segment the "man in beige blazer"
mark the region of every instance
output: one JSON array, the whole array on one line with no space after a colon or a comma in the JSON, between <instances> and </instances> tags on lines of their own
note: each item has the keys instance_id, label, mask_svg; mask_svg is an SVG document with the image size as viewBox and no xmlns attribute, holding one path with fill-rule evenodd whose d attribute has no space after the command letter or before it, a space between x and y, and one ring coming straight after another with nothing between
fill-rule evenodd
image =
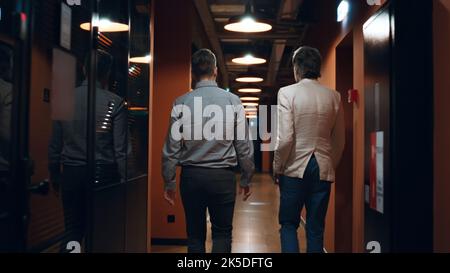
<instances>
[{"instance_id":1,"label":"man in beige blazer","mask_svg":"<svg viewBox=\"0 0 450 273\"><path fill-rule=\"evenodd\" d=\"M309 47L301 47L295 51L293 58L294 74L297 83L283 88L278 92L278 120L277 139L273 165L275 177L280 187L280 197L279 220L281 227L280 232L282 252L299 252L297 230L299 226L302 207L306 208L306 220L307 252L323 252L323 239L325 220L330 194L331 184L335 179L335 170L340 160L345 145L345 134L344 115L340 93L322 86L318 81L320 74L322 59L319 50Z\"/></svg>"}]
</instances>

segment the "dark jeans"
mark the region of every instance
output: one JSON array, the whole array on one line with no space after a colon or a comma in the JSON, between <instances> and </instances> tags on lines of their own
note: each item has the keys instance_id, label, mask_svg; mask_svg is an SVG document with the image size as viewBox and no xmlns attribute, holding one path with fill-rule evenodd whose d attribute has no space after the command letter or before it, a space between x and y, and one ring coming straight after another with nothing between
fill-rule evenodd
<instances>
[{"instance_id":1,"label":"dark jeans","mask_svg":"<svg viewBox=\"0 0 450 273\"><path fill-rule=\"evenodd\" d=\"M232 240L232 225L236 195L236 185L235 174L232 169L217 169L190 167L183 167L180 188L186 219L186 226L188 238L188 253L204 253L207 230L206 219L206 210L208 209L212 226L212 240L213 242L212 253L230 253Z\"/></svg>"},{"instance_id":2,"label":"dark jeans","mask_svg":"<svg viewBox=\"0 0 450 273\"><path fill-rule=\"evenodd\" d=\"M323 237L325 224L325 220L329 199L331 186L330 182L320 180L320 176L319 167L316 158L313 156L307 166L303 179L284 176L280 176L280 199L279 222L281 226L280 232L282 253L299 253L299 246L297 234L297 230L300 224L302 207L306 207L306 226L307 248L308 253L323 253Z\"/></svg>"},{"instance_id":3,"label":"dark jeans","mask_svg":"<svg viewBox=\"0 0 450 273\"><path fill-rule=\"evenodd\" d=\"M87 183L88 179L87 168L82 166L78 167L68 166L64 166L62 175L61 176L61 191L64 213L64 217L66 236L67 236L61 246L61 252L66 252L66 246L68 242L75 241L82 244L86 230L86 222L87 218L86 214L87 194Z\"/></svg>"}]
</instances>

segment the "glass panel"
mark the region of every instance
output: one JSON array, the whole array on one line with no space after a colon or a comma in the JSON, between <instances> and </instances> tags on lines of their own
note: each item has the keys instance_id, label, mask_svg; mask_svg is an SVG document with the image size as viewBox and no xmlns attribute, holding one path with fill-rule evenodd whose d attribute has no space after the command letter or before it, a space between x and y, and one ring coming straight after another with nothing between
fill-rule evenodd
<instances>
[{"instance_id":1,"label":"glass panel","mask_svg":"<svg viewBox=\"0 0 450 273\"><path fill-rule=\"evenodd\" d=\"M128 96L130 115L130 120L131 138L133 146L133 157L130 157L128 164L130 174L130 178L147 174L148 163L147 158L148 144L147 140L148 128L148 112L150 83L149 81L151 56L150 49L150 5L149 1L135 0L132 1L131 18L130 41L129 85Z\"/></svg>"},{"instance_id":2,"label":"glass panel","mask_svg":"<svg viewBox=\"0 0 450 273\"><path fill-rule=\"evenodd\" d=\"M126 195L125 187L127 176L126 172L127 156L130 152L127 116L128 112L126 99L128 74L128 46L129 34L128 1L116 0L103 0L98 2L98 28L96 80L96 123L95 164L96 176L93 190L92 215L92 252L123 252L125 247Z\"/></svg>"},{"instance_id":3,"label":"glass panel","mask_svg":"<svg viewBox=\"0 0 450 273\"><path fill-rule=\"evenodd\" d=\"M148 124L149 61L150 57L150 8L149 1L101 0L99 4L99 34L97 60L96 143L96 163L97 177L93 195L92 251L97 252L146 251L147 172Z\"/></svg>"},{"instance_id":4,"label":"glass panel","mask_svg":"<svg viewBox=\"0 0 450 273\"><path fill-rule=\"evenodd\" d=\"M86 150L87 98L88 87L87 85L90 32L80 29L80 23L91 21L91 1L84 0L69 6L66 1L56 0L33 1L34 30L31 61L30 114L30 156L35 162L32 183L35 185L45 180L49 180L52 187L47 195L31 194L30 199L30 220L28 236L29 251L42 252L79 252L83 250L86 231L86 213L87 209L86 188L88 179Z\"/></svg>"},{"instance_id":5,"label":"glass panel","mask_svg":"<svg viewBox=\"0 0 450 273\"><path fill-rule=\"evenodd\" d=\"M128 75L128 89L127 98L129 106L129 113L128 117L131 148L131 153L128 157L127 173L128 177L127 190L127 211L126 250L133 252L145 252L147 248L146 244L147 230L148 166L148 141L150 74L150 63L152 59L151 48L150 22L151 14L151 1L147 0L132 0L130 4L130 57Z\"/></svg>"},{"instance_id":6,"label":"glass panel","mask_svg":"<svg viewBox=\"0 0 450 273\"><path fill-rule=\"evenodd\" d=\"M11 181L10 177L11 163L11 138L12 130L11 125L13 101L13 87L14 53L14 43L11 34L13 27L12 17L13 9L13 3L1 1L0 6L2 17L0 23L0 252L11 250L13 242L10 239L16 237L10 234L11 216Z\"/></svg>"}]
</instances>

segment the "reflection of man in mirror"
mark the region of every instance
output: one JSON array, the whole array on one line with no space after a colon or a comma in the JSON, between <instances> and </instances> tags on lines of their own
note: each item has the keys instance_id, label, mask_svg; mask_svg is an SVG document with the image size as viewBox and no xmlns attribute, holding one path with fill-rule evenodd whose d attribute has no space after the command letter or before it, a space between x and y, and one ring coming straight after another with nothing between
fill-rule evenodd
<instances>
[{"instance_id":1,"label":"reflection of man in mirror","mask_svg":"<svg viewBox=\"0 0 450 273\"><path fill-rule=\"evenodd\" d=\"M3 176L2 173L6 173L9 169L10 143L11 118L12 102L12 86L11 82L12 78L12 60L13 56L11 48L3 44L0 44L0 178Z\"/></svg>"},{"instance_id":2,"label":"reflection of man in mirror","mask_svg":"<svg viewBox=\"0 0 450 273\"><path fill-rule=\"evenodd\" d=\"M88 174L87 169L87 126L88 92L88 83L86 79L81 85L75 89L74 104L74 114L72 120L54 120L52 134L49 146L49 166L50 178L54 187L58 192L60 187L64 210L65 225L67 237L65 243L73 241L82 243L86 230L86 212L88 208L86 206ZM125 180L126 158L128 153L127 136L127 110L125 100L107 90L113 63L113 57L108 53L102 50L97 50L97 68L96 109L96 129L95 152L96 176L95 180L96 186L103 186ZM67 249L64 244L63 250Z\"/></svg>"}]
</instances>

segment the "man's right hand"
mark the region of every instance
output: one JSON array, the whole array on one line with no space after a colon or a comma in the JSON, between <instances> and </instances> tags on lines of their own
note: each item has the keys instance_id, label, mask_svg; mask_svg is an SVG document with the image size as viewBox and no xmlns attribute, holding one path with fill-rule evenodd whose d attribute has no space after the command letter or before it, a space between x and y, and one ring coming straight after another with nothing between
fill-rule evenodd
<instances>
[{"instance_id":1,"label":"man's right hand","mask_svg":"<svg viewBox=\"0 0 450 273\"><path fill-rule=\"evenodd\" d=\"M164 192L164 199L172 206L176 205L175 204L176 196L176 191L174 190L166 189Z\"/></svg>"},{"instance_id":2,"label":"man's right hand","mask_svg":"<svg viewBox=\"0 0 450 273\"><path fill-rule=\"evenodd\" d=\"M249 197L250 197L252 193L249 186L240 186L239 189L239 195L243 195L243 201L247 201Z\"/></svg>"},{"instance_id":3,"label":"man's right hand","mask_svg":"<svg viewBox=\"0 0 450 273\"><path fill-rule=\"evenodd\" d=\"M57 196L59 196L60 192L61 184L61 175L51 175L50 177L50 181L52 188L56 195Z\"/></svg>"}]
</instances>

